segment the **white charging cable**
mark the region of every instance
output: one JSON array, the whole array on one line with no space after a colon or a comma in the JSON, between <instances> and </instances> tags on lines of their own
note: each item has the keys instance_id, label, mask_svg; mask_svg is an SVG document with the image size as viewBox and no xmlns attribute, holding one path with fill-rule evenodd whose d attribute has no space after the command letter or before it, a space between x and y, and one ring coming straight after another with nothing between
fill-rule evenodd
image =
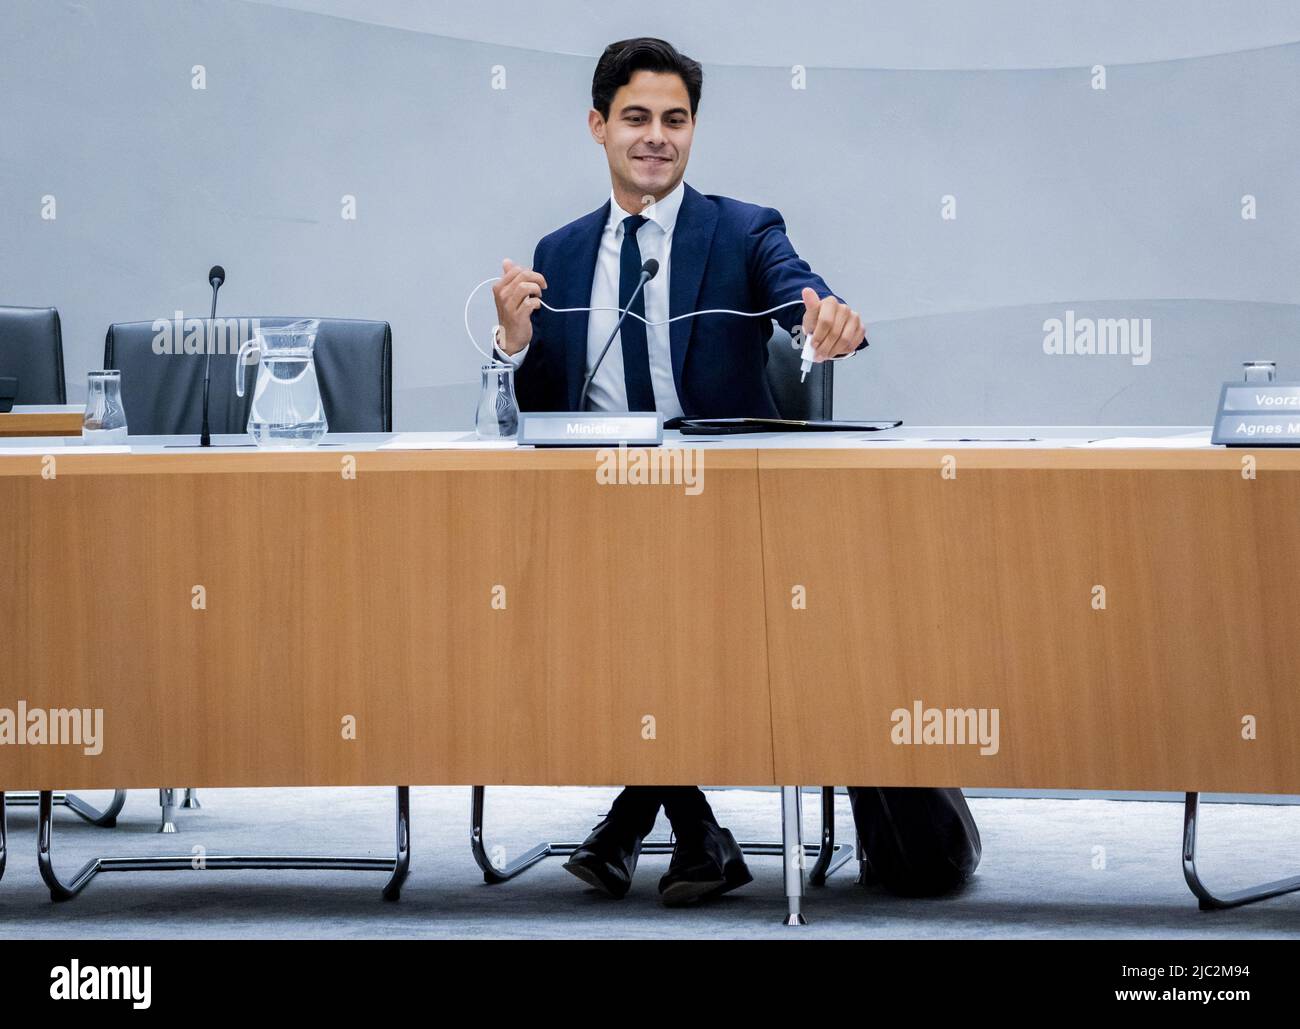
<instances>
[{"instance_id":1,"label":"white charging cable","mask_svg":"<svg viewBox=\"0 0 1300 1029\"><path fill-rule=\"evenodd\" d=\"M707 314L727 314L748 317L756 317L770 314L788 307L805 304L802 298L778 305L767 310L758 312L744 312L727 309L711 309L686 313L660 321L652 322L630 310L627 315L643 322L647 327L664 325L680 320ZM464 324L472 344L489 361L495 360L492 354L480 347L470 327L469 318L469 307L474 297L483 286L499 280L499 275L484 280L475 286L467 298L464 310ZM810 336L803 333L803 348L801 354L801 382L805 380L814 363L815 353ZM554 313L567 313L589 311L622 312L620 307L589 307L555 308L541 300L541 306ZM500 324L493 327L493 338L495 343Z\"/></svg>"}]
</instances>

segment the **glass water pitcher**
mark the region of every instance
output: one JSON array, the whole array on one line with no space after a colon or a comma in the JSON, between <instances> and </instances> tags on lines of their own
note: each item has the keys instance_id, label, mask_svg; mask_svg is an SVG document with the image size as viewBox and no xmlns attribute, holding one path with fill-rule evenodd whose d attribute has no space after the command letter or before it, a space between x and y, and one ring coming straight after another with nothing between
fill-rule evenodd
<instances>
[{"instance_id":1,"label":"glass water pitcher","mask_svg":"<svg viewBox=\"0 0 1300 1029\"><path fill-rule=\"evenodd\" d=\"M319 443L327 432L327 422L322 403L314 360L314 348L319 324L318 320L304 320L273 328L262 328L240 347L235 369L237 397L244 397L244 368L254 349L259 351L261 366L257 374L247 429L256 443L264 447L310 447Z\"/></svg>"}]
</instances>

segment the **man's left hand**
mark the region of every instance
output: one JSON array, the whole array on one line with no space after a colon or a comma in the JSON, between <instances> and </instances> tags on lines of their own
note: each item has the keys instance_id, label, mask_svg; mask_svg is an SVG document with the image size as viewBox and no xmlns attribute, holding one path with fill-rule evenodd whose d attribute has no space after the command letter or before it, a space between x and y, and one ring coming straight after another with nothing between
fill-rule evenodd
<instances>
[{"instance_id":1,"label":"man's left hand","mask_svg":"<svg viewBox=\"0 0 1300 1029\"><path fill-rule=\"evenodd\" d=\"M814 360L818 362L846 355L855 351L862 342L865 334L863 323L858 313L834 297L819 298L815 290L806 286L801 293L806 308L802 324L805 337L811 340L816 354Z\"/></svg>"}]
</instances>

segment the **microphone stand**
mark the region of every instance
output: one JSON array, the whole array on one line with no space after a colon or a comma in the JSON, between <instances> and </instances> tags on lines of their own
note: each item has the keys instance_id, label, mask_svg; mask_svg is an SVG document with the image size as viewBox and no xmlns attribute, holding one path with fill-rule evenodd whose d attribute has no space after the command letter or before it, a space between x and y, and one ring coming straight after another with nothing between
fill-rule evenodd
<instances>
[{"instance_id":1,"label":"microphone stand","mask_svg":"<svg viewBox=\"0 0 1300 1029\"><path fill-rule=\"evenodd\" d=\"M204 341L206 354L203 386L202 407L202 417L200 441L200 447L211 447L211 439L209 416L210 374L214 325L218 290L224 280L211 279L212 297L210 317Z\"/></svg>"}]
</instances>

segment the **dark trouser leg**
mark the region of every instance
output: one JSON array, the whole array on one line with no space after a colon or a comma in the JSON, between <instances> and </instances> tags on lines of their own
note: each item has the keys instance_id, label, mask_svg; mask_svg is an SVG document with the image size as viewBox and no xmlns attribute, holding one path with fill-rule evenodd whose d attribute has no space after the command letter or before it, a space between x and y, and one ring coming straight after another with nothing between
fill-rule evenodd
<instances>
[{"instance_id":1,"label":"dark trouser leg","mask_svg":"<svg viewBox=\"0 0 1300 1029\"><path fill-rule=\"evenodd\" d=\"M651 831L661 805L678 834L702 823L716 825L716 819L704 794L697 786L628 786L616 798L607 816L612 820L636 830L643 837Z\"/></svg>"},{"instance_id":2,"label":"dark trouser leg","mask_svg":"<svg viewBox=\"0 0 1300 1029\"><path fill-rule=\"evenodd\" d=\"M660 807L663 803L663 788L648 786L630 786L624 788L614 801L606 817L609 821L627 829L639 838L643 838L650 833L657 818Z\"/></svg>"},{"instance_id":3,"label":"dark trouser leg","mask_svg":"<svg viewBox=\"0 0 1300 1029\"><path fill-rule=\"evenodd\" d=\"M696 786L672 786L660 788L664 809L678 837L703 824L714 825L718 824L704 793Z\"/></svg>"},{"instance_id":4,"label":"dark trouser leg","mask_svg":"<svg viewBox=\"0 0 1300 1029\"><path fill-rule=\"evenodd\" d=\"M974 872L983 853L978 829L960 789L851 787L847 789L864 856L872 876L893 893L909 896L929 896L948 892L967 880Z\"/></svg>"}]
</instances>

